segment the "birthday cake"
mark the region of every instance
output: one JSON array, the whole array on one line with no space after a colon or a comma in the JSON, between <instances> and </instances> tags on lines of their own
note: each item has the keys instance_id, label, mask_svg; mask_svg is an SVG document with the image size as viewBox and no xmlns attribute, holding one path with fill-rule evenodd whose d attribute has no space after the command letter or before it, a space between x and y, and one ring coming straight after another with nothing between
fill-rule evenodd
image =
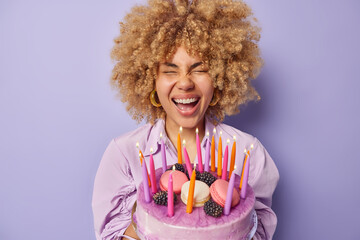
<instances>
[{"instance_id":1,"label":"birthday cake","mask_svg":"<svg viewBox=\"0 0 360 240\"><path fill-rule=\"evenodd\" d=\"M255 200L255 196L251 187L247 184L246 191L246 197L240 198L239 187L234 187L231 201L231 208L227 215L223 214L223 209L225 202L226 193L229 182L218 178L215 172L210 172L215 178L212 183L207 182L205 177L206 184L200 183L196 179L193 208L191 213L187 213L187 193L190 186L188 180L185 184L182 176L178 177L179 174L174 174L174 195L173 216L169 216L169 212L167 204L159 205L159 200L155 198L160 195L162 190L168 190L164 183L167 179L163 180L165 173L173 171L173 173L180 171L169 170L164 173L162 167L155 171L157 189L158 193L152 195L150 190L151 201L144 195L149 194L149 190L144 191L144 183L140 184L137 193L137 204L136 211L133 218L138 236L142 239L152 240L173 239L196 239L200 240L219 239L232 239L236 240L245 239L249 239L249 233L256 229L256 216L254 208ZM239 186L240 177L234 173L235 186ZM182 185L181 193L178 192L179 185ZM196 178L202 180L197 174L201 174L197 171Z\"/></svg>"}]
</instances>

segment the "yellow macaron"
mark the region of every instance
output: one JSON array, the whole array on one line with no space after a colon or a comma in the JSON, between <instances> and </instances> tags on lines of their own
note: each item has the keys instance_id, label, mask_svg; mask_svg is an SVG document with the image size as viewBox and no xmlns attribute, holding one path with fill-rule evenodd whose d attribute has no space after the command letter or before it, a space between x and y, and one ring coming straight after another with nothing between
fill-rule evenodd
<instances>
[{"instance_id":1,"label":"yellow macaron","mask_svg":"<svg viewBox=\"0 0 360 240\"><path fill-rule=\"evenodd\" d=\"M208 185L202 181L196 180L195 182L193 206L196 207L200 207L204 205L210 198L210 191ZM181 199L184 204L187 204L189 189L190 181L186 181L182 186L181 191Z\"/></svg>"}]
</instances>

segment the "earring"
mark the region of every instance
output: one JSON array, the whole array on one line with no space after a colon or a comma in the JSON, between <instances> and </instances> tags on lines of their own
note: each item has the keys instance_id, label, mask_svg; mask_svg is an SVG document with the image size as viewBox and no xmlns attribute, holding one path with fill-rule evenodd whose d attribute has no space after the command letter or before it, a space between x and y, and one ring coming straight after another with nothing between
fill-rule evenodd
<instances>
[{"instance_id":1,"label":"earring","mask_svg":"<svg viewBox=\"0 0 360 240\"><path fill-rule=\"evenodd\" d=\"M155 88L151 93L150 96L150 100L152 105L156 107L160 107L162 106L160 102L159 104L156 100L156 96L155 98L156 92Z\"/></svg>"},{"instance_id":2,"label":"earring","mask_svg":"<svg viewBox=\"0 0 360 240\"><path fill-rule=\"evenodd\" d=\"M215 106L217 103L219 99L216 97L215 93L214 93L210 103L209 102L209 106Z\"/></svg>"}]
</instances>

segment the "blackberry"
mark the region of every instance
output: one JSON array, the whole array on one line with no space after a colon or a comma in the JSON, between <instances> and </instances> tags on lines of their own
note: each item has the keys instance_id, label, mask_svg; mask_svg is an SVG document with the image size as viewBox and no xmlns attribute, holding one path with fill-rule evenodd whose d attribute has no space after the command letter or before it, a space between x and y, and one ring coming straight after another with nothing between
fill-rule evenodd
<instances>
[{"instance_id":1,"label":"blackberry","mask_svg":"<svg viewBox=\"0 0 360 240\"><path fill-rule=\"evenodd\" d=\"M172 170L173 166L175 166L175 170L181 171L181 172L185 173L185 169L183 165L178 163L175 164L168 169L166 170Z\"/></svg>"},{"instance_id":2,"label":"blackberry","mask_svg":"<svg viewBox=\"0 0 360 240\"><path fill-rule=\"evenodd\" d=\"M196 179L196 180L200 180L200 173L201 175L200 171L196 170L195 169ZM190 175L186 169L186 172L185 173L189 180L190 180L192 173L191 171Z\"/></svg>"},{"instance_id":3,"label":"blackberry","mask_svg":"<svg viewBox=\"0 0 360 240\"><path fill-rule=\"evenodd\" d=\"M200 171L196 170L195 169L196 175L196 180L200 180L200 175L201 175Z\"/></svg>"},{"instance_id":4,"label":"blackberry","mask_svg":"<svg viewBox=\"0 0 360 240\"><path fill-rule=\"evenodd\" d=\"M153 195L153 199L155 203L159 205L163 205L167 206L168 198L168 192L166 191L161 191L159 192L158 192ZM174 194L174 205L177 201L177 197L175 193Z\"/></svg>"},{"instance_id":5,"label":"blackberry","mask_svg":"<svg viewBox=\"0 0 360 240\"><path fill-rule=\"evenodd\" d=\"M215 202L211 199L205 203L203 208L206 214L215 217L220 217L222 215L223 211L223 207L222 207Z\"/></svg>"},{"instance_id":6,"label":"blackberry","mask_svg":"<svg viewBox=\"0 0 360 240\"><path fill-rule=\"evenodd\" d=\"M218 179L210 173L208 172L204 172L202 173L201 173L198 180L199 180L205 183L210 187L212 183L216 181Z\"/></svg>"}]
</instances>

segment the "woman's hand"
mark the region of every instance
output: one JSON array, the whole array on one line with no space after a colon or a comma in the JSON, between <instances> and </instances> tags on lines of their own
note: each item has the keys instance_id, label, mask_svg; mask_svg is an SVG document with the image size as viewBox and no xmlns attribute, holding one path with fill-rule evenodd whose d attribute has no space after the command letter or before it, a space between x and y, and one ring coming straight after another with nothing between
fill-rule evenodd
<instances>
[{"instance_id":1,"label":"woman's hand","mask_svg":"<svg viewBox=\"0 0 360 240\"><path fill-rule=\"evenodd\" d=\"M138 237L133 226L134 223L132 221L131 223L126 230L125 229L124 235L131 237L135 239L141 239L139 238ZM122 237L122 239L127 239L126 237Z\"/></svg>"},{"instance_id":2,"label":"woman's hand","mask_svg":"<svg viewBox=\"0 0 360 240\"><path fill-rule=\"evenodd\" d=\"M137 235L135 229L136 224L134 223L133 219L133 215L136 210L136 204L137 206L136 202L135 202L132 209L131 219L131 223L130 224L125 231L124 234L125 235L133 238L136 239L140 240L140 239ZM126 237L122 237L122 239L127 239Z\"/></svg>"}]
</instances>

